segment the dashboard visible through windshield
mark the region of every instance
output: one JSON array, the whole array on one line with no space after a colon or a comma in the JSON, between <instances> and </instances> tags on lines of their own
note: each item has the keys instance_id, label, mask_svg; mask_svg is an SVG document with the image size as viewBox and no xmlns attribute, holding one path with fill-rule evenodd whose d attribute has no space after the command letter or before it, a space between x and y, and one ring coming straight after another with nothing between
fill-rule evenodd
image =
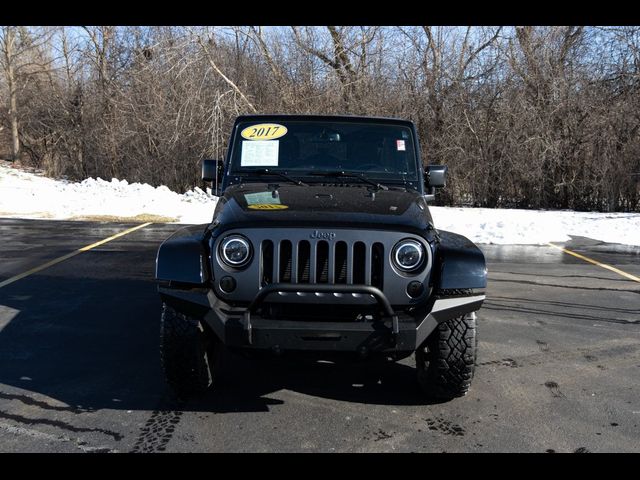
<instances>
[{"instance_id":1,"label":"dashboard visible through windshield","mask_svg":"<svg viewBox=\"0 0 640 480\"><path fill-rule=\"evenodd\" d=\"M352 172L381 181L416 181L418 176L413 136L410 127L395 124L294 120L267 122L244 122L239 124L232 151L229 171L231 175L245 174L266 169L271 172L281 172L297 178L316 179L324 174L335 172Z\"/></svg>"}]
</instances>

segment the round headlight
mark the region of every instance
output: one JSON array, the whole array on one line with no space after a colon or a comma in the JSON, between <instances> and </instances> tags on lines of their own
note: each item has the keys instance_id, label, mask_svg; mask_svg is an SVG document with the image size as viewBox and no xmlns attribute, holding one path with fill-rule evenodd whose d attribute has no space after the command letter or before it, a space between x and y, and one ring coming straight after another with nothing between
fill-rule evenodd
<instances>
[{"instance_id":1,"label":"round headlight","mask_svg":"<svg viewBox=\"0 0 640 480\"><path fill-rule=\"evenodd\" d=\"M422 265L424 257L424 247L420 242L413 240L402 240L396 244L393 250L392 257L396 267L404 271L413 271L417 269Z\"/></svg>"},{"instance_id":2,"label":"round headlight","mask_svg":"<svg viewBox=\"0 0 640 480\"><path fill-rule=\"evenodd\" d=\"M223 240L220 245L220 255L223 261L228 265L232 267L240 267L246 264L250 260L251 254L251 245L247 239L239 235L231 235Z\"/></svg>"}]
</instances>

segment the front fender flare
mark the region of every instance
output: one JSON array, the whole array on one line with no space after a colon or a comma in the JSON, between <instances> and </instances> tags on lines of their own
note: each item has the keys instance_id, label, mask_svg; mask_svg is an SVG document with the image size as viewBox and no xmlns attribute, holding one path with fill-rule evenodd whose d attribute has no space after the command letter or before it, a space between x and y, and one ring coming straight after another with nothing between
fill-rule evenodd
<instances>
[{"instance_id":1,"label":"front fender flare","mask_svg":"<svg viewBox=\"0 0 640 480\"><path fill-rule=\"evenodd\" d=\"M158 250L156 260L156 280L195 284L201 285L207 283L210 277L207 259L207 250L205 244L205 234L207 225L196 225L179 229L162 243Z\"/></svg>"},{"instance_id":2,"label":"front fender flare","mask_svg":"<svg viewBox=\"0 0 640 480\"><path fill-rule=\"evenodd\" d=\"M434 282L437 288L441 290L468 289L484 289L487 284L487 270L484 255L476 245L464 236L455 233L439 230L439 241L436 251L436 256L434 268L436 275Z\"/></svg>"}]
</instances>

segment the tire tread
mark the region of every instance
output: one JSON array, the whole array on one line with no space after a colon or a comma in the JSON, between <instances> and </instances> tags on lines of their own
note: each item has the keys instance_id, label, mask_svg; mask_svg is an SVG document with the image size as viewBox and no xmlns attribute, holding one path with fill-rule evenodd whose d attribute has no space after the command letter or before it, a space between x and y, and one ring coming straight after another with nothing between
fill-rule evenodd
<instances>
[{"instance_id":1,"label":"tire tread","mask_svg":"<svg viewBox=\"0 0 640 480\"><path fill-rule=\"evenodd\" d=\"M177 395L181 396L204 392L211 386L212 380L208 356L206 352L206 335L200 321L176 310L164 303L161 318L161 331L160 354L161 362L167 383Z\"/></svg>"},{"instance_id":2,"label":"tire tread","mask_svg":"<svg viewBox=\"0 0 640 480\"><path fill-rule=\"evenodd\" d=\"M464 396L468 392L474 375L477 352L476 319L473 314L449 320L440 324L423 345L416 352L416 358L418 381L424 392L430 397L447 399Z\"/></svg>"}]
</instances>

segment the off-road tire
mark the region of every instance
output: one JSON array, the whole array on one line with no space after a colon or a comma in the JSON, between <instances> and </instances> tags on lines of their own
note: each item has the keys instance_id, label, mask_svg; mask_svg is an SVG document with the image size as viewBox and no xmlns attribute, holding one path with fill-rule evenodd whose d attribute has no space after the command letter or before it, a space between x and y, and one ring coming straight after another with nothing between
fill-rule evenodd
<instances>
[{"instance_id":1,"label":"off-road tire","mask_svg":"<svg viewBox=\"0 0 640 480\"><path fill-rule=\"evenodd\" d=\"M476 316L472 314L442 322L416 352L416 365L418 382L424 393L429 397L439 399L449 399L464 396L469 390L474 374L477 353Z\"/></svg>"},{"instance_id":2,"label":"off-road tire","mask_svg":"<svg viewBox=\"0 0 640 480\"><path fill-rule=\"evenodd\" d=\"M203 393L211 387L217 376L224 347L214 334L207 332L199 320L182 313L163 303L161 319L160 350L161 361L167 383L177 396L183 398L195 394Z\"/></svg>"}]
</instances>

